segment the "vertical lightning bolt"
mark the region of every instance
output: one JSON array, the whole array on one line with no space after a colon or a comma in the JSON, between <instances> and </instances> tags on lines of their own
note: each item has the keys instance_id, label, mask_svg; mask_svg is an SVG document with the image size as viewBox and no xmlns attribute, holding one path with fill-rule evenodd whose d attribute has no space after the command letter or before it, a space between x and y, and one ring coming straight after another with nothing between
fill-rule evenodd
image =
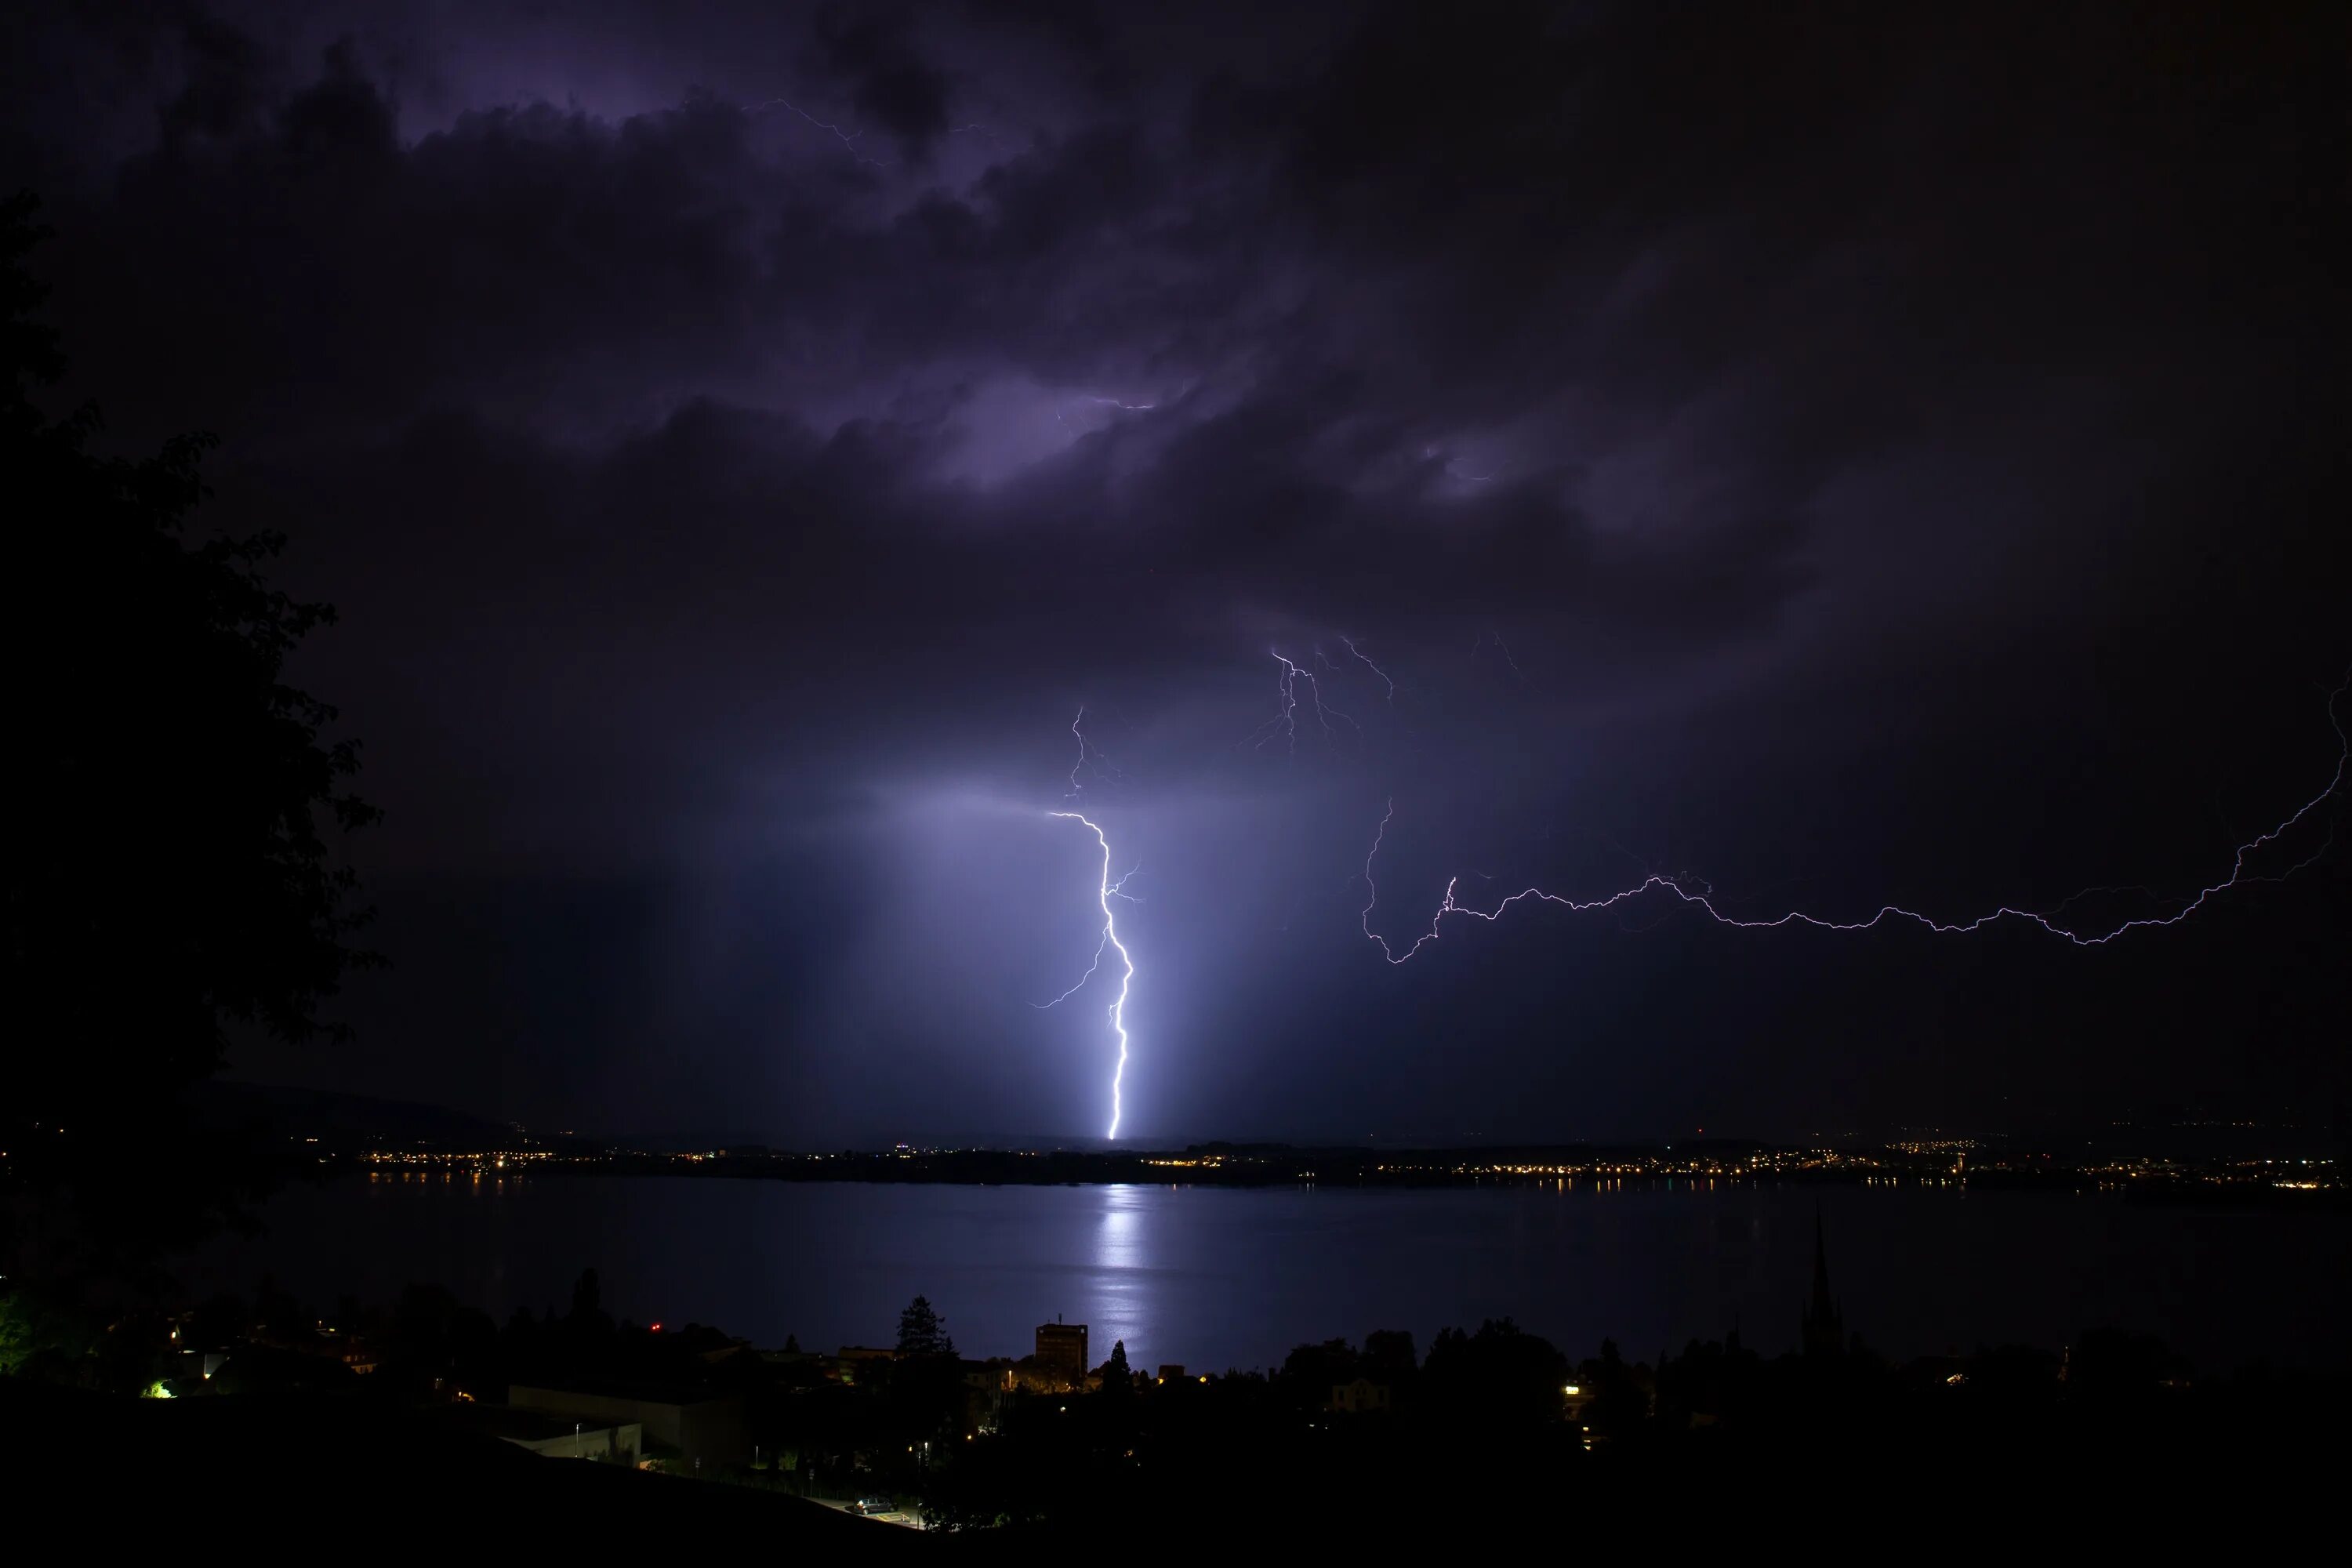
<instances>
[{"instance_id":1,"label":"vertical lightning bolt","mask_svg":"<svg viewBox=\"0 0 2352 1568\"><path fill-rule=\"evenodd\" d=\"M1117 935L1113 898L1137 901L1122 889L1137 872L1132 869L1114 882L1110 877L1111 851L1104 829L1078 811L1058 811L1049 814L1057 819L1076 820L1094 834L1103 853L1098 885L1098 902L1103 917L1102 933L1091 963L1077 983L1049 1002L1034 1005L1048 1009L1087 986L1099 968L1105 950L1117 952L1121 969L1117 994L1108 1007L1108 1019L1119 1045L1111 1089L1112 1112L1107 1137L1116 1140L1121 1123L1123 1077L1129 1055L1129 1041L1123 1016L1134 970L1131 955Z\"/></svg>"},{"instance_id":2,"label":"vertical lightning bolt","mask_svg":"<svg viewBox=\"0 0 2352 1568\"><path fill-rule=\"evenodd\" d=\"M1696 880L1651 874L1638 883L1586 900L1577 900L1531 886L1506 898L1490 910L1473 909L1457 901L1458 877L1450 880L1428 929L1400 952L1369 925L1378 897L1372 868L1395 808L1391 799L1375 834L1362 873L1369 897L1359 921L1365 936L1379 945L1390 964L1402 964L1440 936L1445 917L1459 914L1491 922L1498 921L1514 905L1528 900L1553 904L1576 913L1612 909L1653 890L1663 890L1718 923L1744 930L1766 930L1798 924L1842 933L1866 931L1891 921L1914 922L1937 934L1965 934L2010 918L2028 922L2080 947L2102 946L2136 929L2172 926L2187 920L2216 896L2247 883L2284 880L2318 858L2334 841L2331 828L2327 845L2279 873L2264 876L2249 871L2249 858L2279 840L2337 793L2352 763L2352 741L2334 714L2336 702L2352 683L2330 695L2328 715L2341 743L2336 765L2326 787L2276 825L2236 847L2230 875L2187 896L2174 912L2125 920L2105 930L2060 922L2059 916L2083 894L2074 895L2048 910L2036 911L2004 905L1968 921L1945 921L1890 903L1864 920L1836 921L1795 910L1769 919L1739 919L1722 912L1713 901L1713 890Z\"/></svg>"},{"instance_id":3,"label":"vertical lightning bolt","mask_svg":"<svg viewBox=\"0 0 2352 1568\"><path fill-rule=\"evenodd\" d=\"M1084 787L1078 775L1087 766L1089 760L1090 746L1083 732L1085 709L1081 705L1073 721L1070 731L1078 742L1078 756L1069 774L1069 789L1065 798L1076 798Z\"/></svg>"},{"instance_id":4,"label":"vertical lightning bolt","mask_svg":"<svg viewBox=\"0 0 2352 1568\"><path fill-rule=\"evenodd\" d=\"M1088 736L1085 724L1089 711L1083 706L1078 710L1069 731L1077 743L1077 754L1068 776L1069 786L1064 797L1066 801L1083 797L1090 784L1117 785L1125 782L1125 773Z\"/></svg>"}]
</instances>

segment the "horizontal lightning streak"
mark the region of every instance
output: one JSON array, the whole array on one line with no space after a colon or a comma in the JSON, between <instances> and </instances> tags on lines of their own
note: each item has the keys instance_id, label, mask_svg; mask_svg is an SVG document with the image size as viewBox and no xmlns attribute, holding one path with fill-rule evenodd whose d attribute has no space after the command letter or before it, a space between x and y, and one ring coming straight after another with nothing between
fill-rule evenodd
<instances>
[{"instance_id":1,"label":"horizontal lightning streak","mask_svg":"<svg viewBox=\"0 0 2352 1568\"><path fill-rule=\"evenodd\" d=\"M1444 917L1454 913L1495 922L1514 904L1531 900L1559 906L1576 913L1612 908L1654 889L1663 889L1720 924L1745 930L1768 930L1794 924L1843 932L1867 931L1892 918L1912 921L1939 934L1966 934L2005 919L2023 920L2081 948L2103 945L2136 929L2175 925L2186 920L2216 895L2247 882L2282 880L2306 867L2326 851L2326 846L2275 876L2263 877L2247 873L2247 858L2281 838L2340 789L2352 757L2352 742L2335 713L2336 701L2347 688L2339 688L2329 699L2329 718L2341 743L2336 766L2326 786L2273 827L2237 847L2230 877L2201 889L2174 914L2129 919L2099 934L2059 924L2055 917L2083 894L2073 895L2048 911L2039 912L2005 906L1967 921L1943 921L1903 907L1887 904L1865 920L1841 922L1794 910L1770 919L1745 920L1725 914L1712 902L1712 889L1694 891L1677 879L1654 874L1617 891L1581 901L1531 886L1501 900L1490 910L1457 903L1458 877L1451 879L1429 928L1401 952L1369 925L1378 895L1372 868L1395 809L1391 799L1366 859L1363 875L1369 896L1359 922L1365 936L1379 945L1390 964L1402 964L1440 936Z\"/></svg>"}]
</instances>

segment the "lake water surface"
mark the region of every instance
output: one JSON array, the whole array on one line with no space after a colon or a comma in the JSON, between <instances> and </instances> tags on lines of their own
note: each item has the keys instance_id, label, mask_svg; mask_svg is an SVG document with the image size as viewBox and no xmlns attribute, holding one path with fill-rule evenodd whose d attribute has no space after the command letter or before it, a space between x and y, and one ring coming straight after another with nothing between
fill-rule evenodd
<instances>
[{"instance_id":1,"label":"lake water surface","mask_svg":"<svg viewBox=\"0 0 2352 1568\"><path fill-rule=\"evenodd\" d=\"M1181 1363L1196 1370L1267 1366L1302 1342L1402 1327L1424 1348L1438 1329L1508 1314L1581 1358L1609 1335L1641 1360L1738 1325L1749 1346L1769 1353L1791 1346L1811 1272L1817 1212L1848 1324L1881 1351L1906 1356L2014 1341L2054 1348L2088 1325L2115 1324L2160 1334L2208 1373L2261 1359L2309 1367L2352 1365L2352 1215L2134 1207L2109 1194L1995 1194L1932 1187L1630 1185L1618 1190L1417 1190L980 1186L567 1176L500 1182L351 1178L285 1193L265 1209L266 1235L216 1242L186 1270L192 1285L248 1290L267 1273L323 1311L345 1293L382 1305L410 1281L436 1281L501 1320L519 1307L562 1306L581 1268L599 1268L607 1309L640 1321L707 1322L769 1346L794 1334L808 1350L890 1342L899 1310L918 1291L929 1297L966 1355L1026 1354L1039 1321L1088 1322L1096 1358L1123 1339L1133 1364Z\"/></svg>"}]
</instances>

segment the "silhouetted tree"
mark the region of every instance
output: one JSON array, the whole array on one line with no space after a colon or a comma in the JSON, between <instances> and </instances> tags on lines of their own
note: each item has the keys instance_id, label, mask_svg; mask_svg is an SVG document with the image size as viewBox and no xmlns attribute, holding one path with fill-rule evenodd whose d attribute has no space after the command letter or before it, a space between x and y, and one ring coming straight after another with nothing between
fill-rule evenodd
<instances>
[{"instance_id":1,"label":"silhouetted tree","mask_svg":"<svg viewBox=\"0 0 2352 1568\"><path fill-rule=\"evenodd\" d=\"M383 1371L375 1374L387 1387L397 1386L413 1394L454 1385L478 1395L499 1381L496 1328L486 1314L460 1304L449 1291L438 1286L412 1284L404 1290L386 1321L383 1337Z\"/></svg>"},{"instance_id":2,"label":"silhouetted tree","mask_svg":"<svg viewBox=\"0 0 2352 1568\"><path fill-rule=\"evenodd\" d=\"M955 1356L953 1341L946 1332L943 1321L923 1296L918 1295L902 1312L898 1333L897 1351L901 1357L912 1359Z\"/></svg>"},{"instance_id":3,"label":"silhouetted tree","mask_svg":"<svg viewBox=\"0 0 2352 1568\"><path fill-rule=\"evenodd\" d=\"M1601 1434L1621 1436L1638 1429L1648 1418L1651 1402L1649 1389L1643 1385L1653 1380L1646 1369L1624 1361L1614 1339L1603 1339L1599 1358L1587 1361L1576 1369L1576 1375L1591 1400L1584 1412L1584 1424Z\"/></svg>"},{"instance_id":4,"label":"silhouetted tree","mask_svg":"<svg viewBox=\"0 0 2352 1568\"><path fill-rule=\"evenodd\" d=\"M1277 1383L1295 1407L1310 1411L1328 1405L1335 1387L1350 1381L1358 1374L1360 1359L1353 1346L1344 1339L1334 1339L1317 1344L1297 1346L1288 1353L1277 1376Z\"/></svg>"},{"instance_id":5,"label":"silhouetted tree","mask_svg":"<svg viewBox=\"0 0 2352 1568\"><path fill-rule=\"evenodd\" d=\"M20 1017L0 1110L10 1202L0 1205L0 1268L16 1283L112 1278L261 1184L262 1171L224 1163L217 1140L191 1136L180 1106L187 1089L222 1065L231 1026L253 1026L290 1041L334 1035L319 1012L354 962L355 878L335 855L336 838L377 815L346 788L357 766L355 742L322 739L334 710L282 679L288 653L334 612L278 592L261 574L283 542L276 534L190 540L185 525L205 494L198 466L210 437L184 437L139 459L98 455L94 408L51 419L34 400L64 369L56 334L34 317L44 292L22 265L39 237L29 196L0 204L0 484L10 522L5 623L14 752L7 777L5 984Z\"/></svg>"},{"instance_id":6,"label":"silhouetted tree","mask_svg":"<svg viewBox=\"0 0 2352 1568\"><path fill-rule=\"evenodd\" d=\"M890 1419L893 1428L908 1443L925 1442L940 1435L954 1416L961 1401L961 1384L955 1347L940 1317L924 1296L918 1295L901 1313L897 1345L898 1359L888 1378Z\"/></svg>"},{"instance_id":7,"label":"silhouetted tree","mask_svg":"<svg viewBox=\"0 0 2352 1568\"><path fill-rule=\"evenodd\" d=\"M587 1268L575 1279L569 1311L562 1321L559 1335L563 1363L572 1369L584 1370L610 1364L617 1352L615 1321L603 1308L600 1279L596 1268Z\"/></svg>"},{"instance_id":8,"label":"silhouetted tree","mask_svg":"<svg viewBox=\"0 0 2352 1568\"><path fill-rule=\"evenodd\" d=\"M1122 1396L1132 1391L1132 1376L1122 1340L1115 1340L1111 1352L1103 1370L1103 1385L1105 1392Z\"/></svg>"},{"instance_id":9,"label":"silhouetted tree","mask_svg":"<svg viewBox=\"0 0 2352 1568\"><path fill-rule=\"evenodd\" d=\"M1440 1331L1421 1371L1423 1394L1437 1413L1454 1421L1487 1430L1537 1426L1557 1418L1561 1410L1568 1364L1564 1356L1547 1341L1524 1331L1508 1317L1484 1322L1474 1336L1454 1328Z\"/></svg>"},{"instance_id":10,"label":"silhouetted tree","mask_svg":"<svg viewBox=\"0 0 2352 1568\"><path fill-rule=\"evenodd\" d=\"M1656 1416L1668 1430L1685 1430L1696 1425L1738 1422L1758 1403L1761 1365L1758 1357L1740 1347L1736 1331L1725 1342L1688 1341L1680 1357L1661 1356L1656 1373ZM1613 1416L1614 1411L1603 1410L1604 1418ZM1595 1390L1596 1405L1601 1395Z\"/></svg>"},{"instance_id":11,"label":"silhouetted tree","mask_svg":"<svg viewBox=\"0 0 2352 1568\"><path fill-rule=\"evenodd\" d=\"M59 1310L45 1294L17 1290L0 1295L0 1376L37 1377L46 1381L70 1381L78 1368L94 1357L101 1333L84 1315Z\"/></svg>"},{"instance_id":12,"label":"silhouetted tree","mask_svg":"<svg viewBox=\"0 0 2352 1568\"><path fill-rule=\"evenodd\" d=\"M1375 1331L1365 1337L1361 1363L1364 1375L1387 1385L1401 1394L1414 1382L1419 1369L1412 1333L1404 1331Z\"/></svg>"}]
</instances>

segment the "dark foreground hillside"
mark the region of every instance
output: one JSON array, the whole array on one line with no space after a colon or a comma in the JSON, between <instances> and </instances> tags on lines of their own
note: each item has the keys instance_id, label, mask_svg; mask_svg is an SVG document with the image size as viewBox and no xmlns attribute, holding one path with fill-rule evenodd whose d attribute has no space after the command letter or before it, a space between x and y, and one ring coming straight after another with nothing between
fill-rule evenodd
<instances>
[{"instance_id":1,"label":"dark foreground hillside","mask_svg":"<svg viewBox=\"0 0 2352 1568\"><path fill-rule=\"evenodd\" d=\"M1343 1443L1318 1452L1201 1448L1155 1479L1116 1479L1050 1522L956 1532L917 1532L768 1491L537 1456L367 1402L314 1396L134 1400L0 1380L0 1463L19 1531L59 1526L91 1539L233 1542L237 1548L380 1552L755 1551L830 1561L1111 1552L1132 1559L1222 1549L1387 1554L1402 1549L1687 1551L1697 1547L1871 1545L1927 1556L1955 1551L2111 1552L2125 1544L2255 1548L2330 1531L2346 1449L2342 1412L2305 1410L2293 1430L2048 1422L1937 1443L1888 1430L1871 1439L1681 1444L1592 1454L1549 1452L1407 1466Z\"/></svg>"},{"instance_id":2,"label":"dark foreground hillside","mask_svg":"<svg viewBox=\"0 0 2352 1568\"><path fill-rule=\"evenodd\" d=\"M578 1552L665 1542L680 1550L696 1540L753 1539L778 1552L890 1562L931 1544L917 1532L771 1492L543 1457L373 1403L309 1395L134 1400L0 1378L0 1468L19 1531L50 1521L89 1541L143 1539L160 1547L179 1537L236 1547L301 1546L373 1555L385 1547L425 1547L459 1559L482 1549Z\"/></svg>"}]
</instances>

